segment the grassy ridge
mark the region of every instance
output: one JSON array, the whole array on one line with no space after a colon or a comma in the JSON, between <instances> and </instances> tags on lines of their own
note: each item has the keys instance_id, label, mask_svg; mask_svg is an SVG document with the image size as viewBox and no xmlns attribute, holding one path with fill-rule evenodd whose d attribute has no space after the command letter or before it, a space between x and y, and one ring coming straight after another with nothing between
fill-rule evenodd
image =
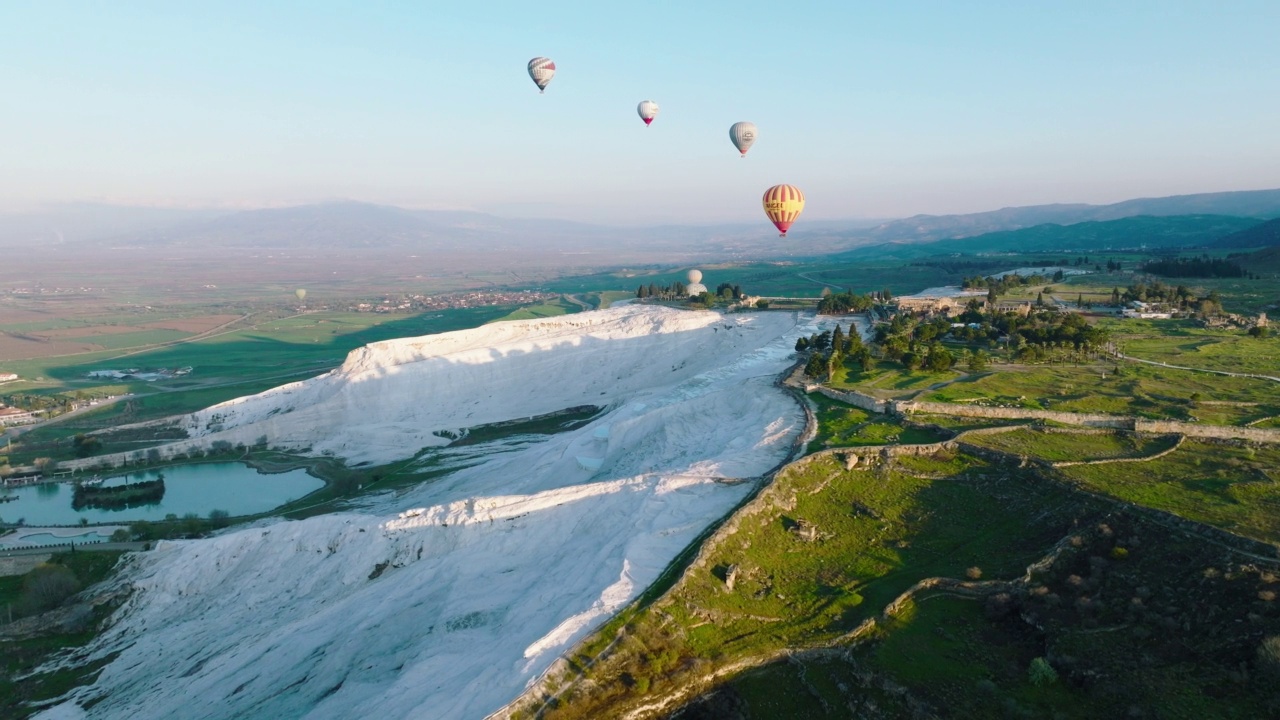
<instances>
[{"instance_id":1,"label":"grassy ridge","mask_svg":"<svg viewBox=\"0 0 1280 720\"><path fill-rule=\"evenodd\" d=\"M991 469L975 458L943 456L907 460L897 465L848 471L834 461L821 460L781 473L769 493L781 502L769 511L739 516L735 532L706 549L706 563L694 566L665 597L630 621L615 651L598 659L585 654L573 658L580 667L596 662L589 674L592 685L546 716L553 718L593 717L617 711L610 703L681 685L698 671L779 649L833 641L881 611L887 603L922 578L937 576L963 577L968 568L979 566L987 576L1017 576L1026 564L1045 552L1091 504L1058 487ZM728 591L727 578L736 567L734 590ZM604 638L583 648L598 648Z\"/></svg>"},{"instance_id":2,"label":"grassy ridge","mask_svg":"<svg viewBox=\"0 0 1280 720\"><path fill-rule=\"evenodd\" d=\"M1275 564L1259 568L1199 539L1121 512L1078 527L1060 559L1033 574L1030 583L1017 591L973 600L926 592L878 629L874 640L835 655L774 663L733 679L681 718L716 717L716 711L734 707L754 718L916 717L937 715L957 718L1042 717L1086 720L1103 717L1271 717L1280 705L1280 686L1258 652L1264 638L1280 633L1280 603L1270 600L1280 588ZM1030 671L1037 658L1049 660L1057 678L1036 683ZM776 688L795 688L796 692L772 692Z\"/></svg>"},{"instance_id":3,"label":"grassy ridge","mask_svg":"<svg viewBox=\"0 0 1280 720\"><path fill-rule=\"evenodd\" d=\"M97 629L110 612L106 606L99 606L87 617L81 627L42 635L31 639L6 641L0 659L0 716L7 718L27 718L37 711L29 703L57 698L73 688L92 681L103 664L32 675L34 670L62 650L83 646L97 634ZM110 551L57 553L47 563L70 569L81 587L88 587L107 578L123 553ZM0 577L0 606L16 602L21 595L26 576Z\"/></svg>"}]
</instances>

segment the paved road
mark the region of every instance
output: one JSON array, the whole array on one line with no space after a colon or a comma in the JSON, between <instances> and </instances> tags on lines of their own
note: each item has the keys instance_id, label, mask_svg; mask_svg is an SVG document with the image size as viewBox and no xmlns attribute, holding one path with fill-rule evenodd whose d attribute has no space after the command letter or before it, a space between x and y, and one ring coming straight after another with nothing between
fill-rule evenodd
<instances>
[{"instance_id":1,"label":"paved road","mask_svg":"<svg viewBox=\"0 0 1280 720\"><path fill-rule=\"evenodd\" d=\"M6 430L10 437L17 437L31 430L60 422L110 405L120 401L136 397L136 394L125 394L99 402L95 405L77 409L37 423L15 426Z\"/></svg>"}]
</instances>

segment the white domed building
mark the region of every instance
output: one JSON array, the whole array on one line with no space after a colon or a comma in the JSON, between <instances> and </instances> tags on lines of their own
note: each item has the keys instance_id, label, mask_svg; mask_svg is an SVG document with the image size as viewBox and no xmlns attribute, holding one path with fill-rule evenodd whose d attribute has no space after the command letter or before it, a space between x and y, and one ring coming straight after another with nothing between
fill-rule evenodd
<instances>
[{"instance_id":1,"label":"white domed building","mask_svg":"<svg viewBox=\"0 0 1280 720\"><path fill-rule=\"evenodd\" d=\"M690 269L687 274L688 285L686 286L687 296L694 297L708 291L706 287L701 282L703 276L701 271L696 269Z\"/></svg>"}]
</instances>

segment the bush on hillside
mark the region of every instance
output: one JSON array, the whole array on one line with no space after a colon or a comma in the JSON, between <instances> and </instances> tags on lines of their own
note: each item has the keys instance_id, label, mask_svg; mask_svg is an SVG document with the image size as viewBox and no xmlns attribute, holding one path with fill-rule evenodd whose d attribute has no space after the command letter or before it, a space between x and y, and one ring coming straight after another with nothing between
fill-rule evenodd
<instances>
[{"instance_id":1,"label":"bush on hillside","mask_svg":"<svg viewBox=\"0 0 1280 720\"><path fill-rule=\"evenodd\" d=\"M80 584L74 573L68 568L62 565L42 564L31 570L24 578L22 592L17 603L17 608L20 614L27 615L41 613L56 607L80 590Z\"/></svg>"}]
</instances>

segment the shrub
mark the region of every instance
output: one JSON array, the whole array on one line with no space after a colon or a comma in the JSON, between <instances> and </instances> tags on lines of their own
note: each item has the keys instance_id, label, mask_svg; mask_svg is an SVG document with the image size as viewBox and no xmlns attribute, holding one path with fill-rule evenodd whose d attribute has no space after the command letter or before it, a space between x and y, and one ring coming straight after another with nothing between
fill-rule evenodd
<instances>
[{"instance_id":1,"label":"shrub","mask_svg":"<svg viewBox=\"0 0 1280 720\"><path fill-rule=\"evenodd\" d=\"M1012 596L1008 593L998 593L987 597L984 609L988 618L992 620L997 620L1006 616L1015 609L1015 605Z\"/></svg>"},{"instance_id":2,"label":"shrub","mask_svg":"<svg viewBox=\"0 0 1280 720\"><path fill-rule=\"evenodd\" d=\"M114 531L110 537L111 542L127 542L131 539L131 535L130 531L124 528L119 528Z\"/></svg>"},{"instance_id":3,"label":"shrub","mask_svg":"<svg viewBox=\"0 0 1280 720\"><path fill-rule=\"evenodd\" d=\"M1276 679L1280 679L1280 635L1273 635L1264 638L1257 650L1257 657L1259 669Z\"/></svg>"},{"instance_id":4,"label":"shrub","mask_svg":"<svg viewBox=\"0 0 1280 720\"><path fill-rule=\"evenodd\" d=\"M211 524L214 528L221 528L227 526L229 523L229 515L228 511L218 509L210 510L208 517Z\"/></svg>"},{"instance_id":5,"label":"shrub","mask_svg":"<svg viewBox=\"0 0 1280 720\"><path fill-rule=\"evenodd\" d=\"M647 693L650 687L650 678L646 676L643 676L636 679L634 687L637 693L642 694Z\"/></svg>"},{"instance_id":6,"label":"shrub","mask_svg":"<svg viewBox=\"0 0 1280 720\"><path fill-rule=\"evenodd\" d=\"M1042 687L1055 683L1058 678L1058 673L1046 659L1042 657L1037 657L1031 661L1028 670L1028 677L1031 683L1037 687Z\"/></svg>"},{"instance_id":7,"label":"shrub","mask_svg":"<svg viewBox=\"0 0 1280 720\"><path fill-rule=\"evenodd\" d=\"M23 614L35 614L54 608L78 591L80 587L79 582L74 573L65 566L50 564L40 564L24 576L22 592L16 605Z\"/></svg>"},{"instance_id":8,"label":"shrub","mask_svg":"<svg viewBox=\"0 0 1280 720\"><path fill-rule=\"evenodd\" d=\"M1126 548L1117 546L1112 549L1110 553L1111 558L1115 560L1123 560L1127 558L1129 553Z\"/></svg>"},{"instance_id":9,"label":"shrub","mask_svg":"<svg viewBox=\"0 0 1280 720\"><path fill-rule=\"evenodd\" d=\"M967 578L971 580L979 580L982 576L982 572L981 568L975 566L967 569L965 573Z\"/></svg>"}]
</instances>

